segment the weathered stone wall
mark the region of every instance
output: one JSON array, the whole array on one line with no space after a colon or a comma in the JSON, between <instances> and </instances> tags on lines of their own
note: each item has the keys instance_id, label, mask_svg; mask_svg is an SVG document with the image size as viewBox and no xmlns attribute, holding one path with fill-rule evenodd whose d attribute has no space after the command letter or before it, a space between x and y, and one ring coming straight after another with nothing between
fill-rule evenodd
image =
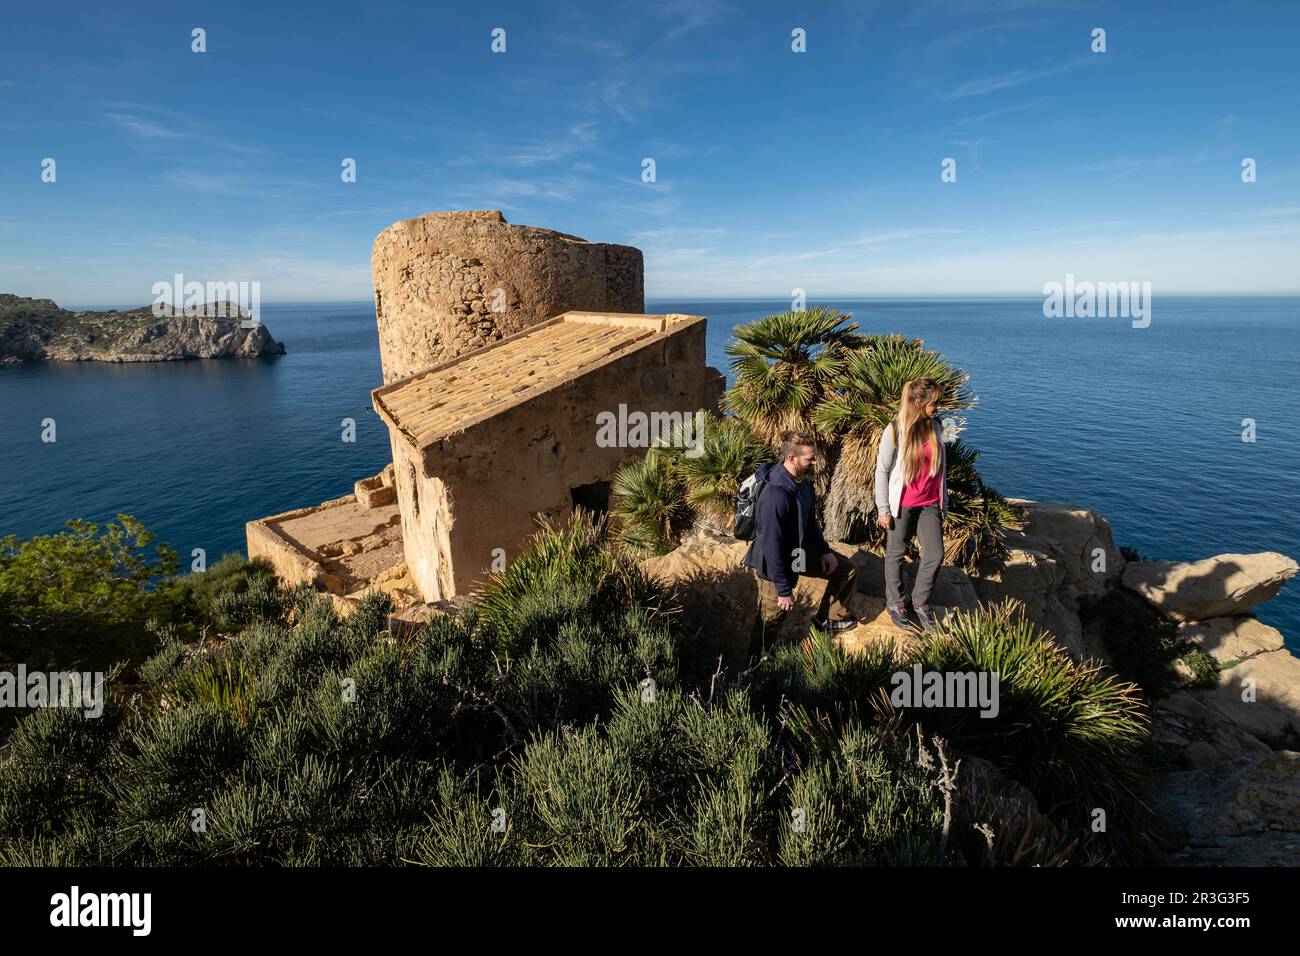
<instances>
[{"instance_id":1,"label":"weathered stone wall","mask_svg":"<svg viewBox=\"0 0 1300 956\"><path fill-rule=\"evenodd\" d=\"M419 461L410 443L395 435L392 442L407 565L426 600L440 600L468 592L488 572L496 549L503 549L509 562L536 528L534 516L540 513L563 522L572 512L572 489L611 479L620 465L645 454L645 448L599 447L597 414L608 411L617 414L621 402L631 412L692 412L717 399L717 372L705 365L706 322L697 321L662 339L428 446Z\"/></svg>"},{"instance_id":2,"label":"weathered stone wall","mask_svg":"<svg viewBox=\"0 0 1300 956\"><path fill-rule=\"evenodd\" d=\"M508 224L499 211L437 212L395 223L377 237L371 255L383 376L385 384L509 336L568 310L644 313L643 256L635 247L591 242L547 229Z\"/></svg>"}]
</instances>

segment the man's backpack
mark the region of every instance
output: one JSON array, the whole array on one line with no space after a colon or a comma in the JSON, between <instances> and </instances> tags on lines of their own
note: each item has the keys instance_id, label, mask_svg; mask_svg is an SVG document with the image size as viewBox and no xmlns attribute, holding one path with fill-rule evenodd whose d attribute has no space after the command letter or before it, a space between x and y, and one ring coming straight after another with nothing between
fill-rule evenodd
<instances>
[{"instance_id":1,"label":"man's backpack","mask_svg":"<svg viewBox=\"0 0 1300 956\"><path fill-rule=\"evenodd\" d=\"M741 484L736 500L734 530L734 535L739 541L754 541L757 529L757 510L759 499L768 482L770 472L776 463L770 462L759 465L756 471Z\"/></svg>"}]
</instances>

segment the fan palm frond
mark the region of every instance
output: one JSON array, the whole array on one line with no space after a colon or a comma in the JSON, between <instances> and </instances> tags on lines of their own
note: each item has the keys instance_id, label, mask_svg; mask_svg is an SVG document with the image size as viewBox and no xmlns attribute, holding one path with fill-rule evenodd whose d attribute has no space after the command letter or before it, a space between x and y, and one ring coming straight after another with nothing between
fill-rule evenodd
<instances>
[{"instance_id":1,"label":"fan palm frond","mask_svg":"<svg viewBox=\"0 0 1300 956\"><path fill-rule=\"evenodd\" d=\"M676 464L675 457L665 449L651 448L644 458L630 462L619 469L612 482L612 514L618 529L619 540L635 552L662 554L672 549L681 533L690 523L690 510L686 500L686 484Z\"/></svg>"},{"instance_id":2,"label":"fan palm frond","mask_svg":"<svg viewBox=\"0 0 1300 956\"><path fill-rule=\"evenodd\" d=\"M850 315L822 305L810 309L775 314L734 330L735 340L727 348L735 381L724 397L724 407L749 422L758 440L773 446L782 432L792 429L815 430L812 411L830 392L830 381L843 373L850 353L865 346L869 338L856 332L857 324L849 322Z\"/></svg>"}]
</instances>

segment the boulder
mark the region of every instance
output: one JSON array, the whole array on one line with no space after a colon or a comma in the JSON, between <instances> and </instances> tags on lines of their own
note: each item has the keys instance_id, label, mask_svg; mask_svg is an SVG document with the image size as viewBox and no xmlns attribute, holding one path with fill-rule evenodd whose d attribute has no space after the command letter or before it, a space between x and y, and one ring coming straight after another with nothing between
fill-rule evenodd
<instances>
[{"instance_id":1,"label":"boulder","mask_svg":"<svg viewBox=\"0 0 1300 956\"><path fill-rule=\"evenodd\" d=\"M1024 499L1010 499L1011 503L1024 508L1027 516L1024 531L1030 538L1049 539L1054 543L1053 553L1064 575L1063 585L1071 589L1073 596L1100 594L1118 583L1126 563L1114 543L1109 523L1097 512L1074 504L1032 501Z\"/></svg>"},{"instance_id":2,"label":"boulder","mask_svg":"<svg viewBox=\"0 0 1300 956\"><path fill-rule=\"evenodd\" d=\"M1223 665L1231 666L1262 653L1281 650L1284 646L1284 638L1281 632L1249 616L1214 617L1202 621L1182 623L1178 628L1180 637L1191 641Z\"/></svg>"},{"instance_id":3,"label":"boulder","mask_svg":"<svg viewBox=\"0 0 1300 956\"><path fill-rule=\"evenodd\" d=\"M705 651L712 656L721 656L725 665L733 668L743 666L747 658L752 627L757 608L757 585L753 574L742 562L748 544L720 534L701 532L689 536L673 552L641 561L643 571L665 584L680 608L687 627L694 627Z\"/></svg>"},{"instance_id":4,"label":"boulder","mask_svg":"<svg viewBox=\"0 0 1300 956\"><path fill-rule=\"evenodd\" d=\"M1007 598L1017 600L1033 613L1041 609L1049 596L1056 592L1064 585L1066 578L1059 549L1052 540L1040 535L1030 535L1024 532L1008 532L1008 556L1000 563L989 562L981 568L979 574L971 580L979 599L985 603L997 603Z\"/></svg>"},{"instance_id":5,"label":"boulder","mask_svg":"<svg viewBox=\"0 0 1300 956\"><path fill-rule=\"evenodd\" d=\"M1068 604L1057 594L1050 594L1043 602L1036 614L1031 614L1031 618L1041 630L1051 634L1059 645L1065 649L1076 662L1100 657L1104 660L1104 655L1085 637L1083 625L1076 609Z\"/></svg>"},{"instance_id":6,"label":"boulder","mask_svg":"<svg viewBox=\"0 0 1300 956\"><path fill-rule=\"evenodd\" d=\"M1207 706L1186 690L1179 690L1161 699L1152 711L1153 736L1159 741L1181 748L1181 759L1187 766L1203 768L1246 759L1256 759L1272 754L1272 748Z\"/></svg>"},{"instance_id":7,"label":"boulder","mask_svg":"<svg viewBox=\"0 0 1300 956\"><path fill-rule=\"evenodd\" d=\"M1271 745L1292 746L1300 742L1300 660L1284 649L1258 654L1222 671L1217 687L1186 691L1223 719Z\"/></svg>"},{"instance_id":8,"label":"boulder","mask_svg":"<svg viewBox=\"0 0 1300 956\"><path fill-rule=\"evenodd\" d=\"M989 605L1010 599L1023 606L1025 615L1041 629L1050 634L1076 661L1101 656L1098 651L1087 639L1078 612L1077 596L1081 593L1091 593L1070 582L1068 570L1069 558L1056 540L1038 532L1012 532L1008 534L1009 546L1008 556L1001 565L987 564L971 582L980 600Z\"/></svg>"},{"instance_id":9,"label":"boulder","mask_svg":"<svg viewBox=\"0 0 1300 956\"><path fill-rule=\"evenodd\" d=\"M1282 587L1300 568L1294 560L1277 552L1259 552L1250 554L1224 554L1192 562L1130 562L1125 566L1122 577L1124 586L1136 591L1172 619L1178 621L1196 621L1210 618L1248 613L1257 605L1274 597Z\"/></svg>"}]
</instances>

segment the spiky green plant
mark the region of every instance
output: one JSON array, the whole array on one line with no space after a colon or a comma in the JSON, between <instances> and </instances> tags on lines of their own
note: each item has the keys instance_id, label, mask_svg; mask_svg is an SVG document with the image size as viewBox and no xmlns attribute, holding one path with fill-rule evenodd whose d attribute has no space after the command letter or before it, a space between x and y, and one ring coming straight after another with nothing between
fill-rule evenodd
<instances>
[{"instance_id":1,"label":"spiky green plant","mask_svg":"<svg viewBox=\"0 0 1300 956\"><path fill-rule=\"evenodd\" d=\"M580 509L566 526L543 520L518 557L508 563L505 572L491 575L486 584L475 593L475 608L480 625L491 629L500 652L518 654L544 635L536 629L550 627L547 623L578 612L589 613L598 624L604 615L620 616L633 605L656 613L663 603L662 591L633 563L621 560L606 545L607 526Z\"/></svg>"},{"instance_id":2,"label":"spiky green plant","mask_svg":"<svg viewBox=\"0 0 1300 956\"><path fill-rule=\"evenodd\" d=\"M663 449L651 448L643 458L631 461L619 468L611 484L611 511L619 540L634 553L642 556L667 553L675 546L682 532L689 527L692 516L688 501L687 485L676 457Z\"/></svg>"},{"instance_id":3,"label":"spiky green plant","mask_svg":"<svg viewBox=\"0 0 1300 956\"><path fill-rule=\"evenodd\" d=\"M985 718L975 707L916 707L906 715L949 740L966 752L986 758L1036 793L1045 812L1070 832L1088 832L1097 808L1105 809L1119 846L1131 850L1121 837L1143 833L1148 822L1140 792L1143 780L1144 750L1150 739L1149 716L1138 686L1107 676L1098 664L1077 664L1061 647L1025 618L1022 609L1010 600L973 612L953 611L922 635L905 664L920 663L925 671L998 674L997 715Z\"/></svg>"},{"instance_id":4,"label":"spiky green plant","mask_svg":"<svg viewBox=\"0 0 1300 956\"><path fill-rule=\"evenodd\" d=\"M167 686L164 697L176 704L188 705L209 704L220 710L233 713L243 720L249 716L255 699L255 678L240 661L223 654L206 658L189 667L179 669Z\"/></svg>"},{"instance_id":5,"label":"spiky green plant","mask_svg":"<svg viewBox=\"0 0 1300 956\"><path fill-rule=\"evenodd\" d=\"M735 502L741 483L764 461L770 459L770 452L755 436L747 422L734 416L720 418L708 416L693 448L677 433L662 453L671 456L671 466L684 483L686 503L711 527L730 532L734 517Z\"/></svg>"},{"instance_id":6,"label":"spiky green plant","mask_svg":"<svg viewBox=\"0 0 1300 956\"><path fill-rule=\"evenodd\" d=\"M734 329L734 341L727 347L735 380L724 396L724 407L748 422L760 443L774 448L785 430L816 430L812 412L830 393L832 380L844 369L848 354L867 340L856 332L857 324L848 321L852 316L823 305L800 311L786 311Z\"/></svg>"}]
</instances>

